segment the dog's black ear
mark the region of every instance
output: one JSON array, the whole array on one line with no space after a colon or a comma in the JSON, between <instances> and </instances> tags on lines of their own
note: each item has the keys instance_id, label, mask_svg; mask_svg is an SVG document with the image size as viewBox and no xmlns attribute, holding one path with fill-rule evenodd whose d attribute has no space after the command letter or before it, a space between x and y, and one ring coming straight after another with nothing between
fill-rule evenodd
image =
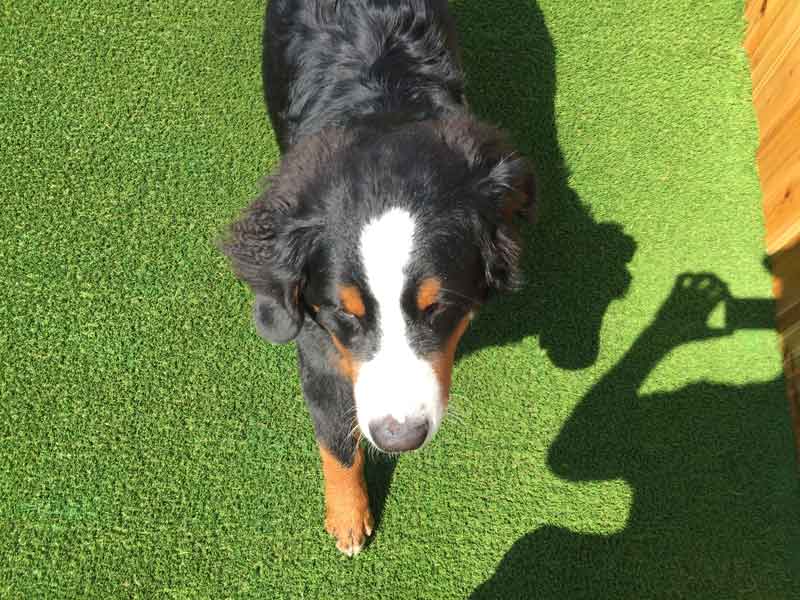
<instances>
[{"instance_id":1,"label":"dog's black ear","mask_svg":"<svg viewBox=\"0 0 800 600\"><path fill-rule=\"evenodd\" d=\"M305 267L309 256L313 249L317 231L317 224L299 216L296 199L283 197L281 186L273 183L273 187L262 194L231 227L229 237L222 244L222 250L230 258L234 270L239 278L245 281L255 294L253 316L257 331L262 337L274 343L282 344L294 339L302 326L304 315L301 299Z\"/></svg>"},{"instance_id":2,"label":"dog's black ear","mask_svg":"<svg viewBox=\"0 0 800 600\"><path fill-rule=\"evenodd\" d=\"M276 344L281 344L290 341L296 337L302 325L303 314L297 301L293 298L297 293L298 287L278 289L275 294L263 295L257 295L253 304L253 318L258 334L265 339Z\"/></svg>"},{"instance_id":3,"label":"dog's black ear","mask_svg":"<svg viewBox=\"0 0 800 600\"><path fill-rule=\"evenodd\" d=\"M323 203L319 199L320 181L325 181L324 169L335 163L335 156L353 140L347 133L335 128L305 138L294 146L284 157L276 174L270 178L270 185L230 227L228 238L221 243L221 249L230 258L236 275L246 282L256 295L253 310L253 316L258 333L267 340L276 343L285 343L295 338L302 327L305 312L302 299L309 260L317 247L324 225L324 217L319 211Z\"/></svg>"},{"instance_id":4,"label":"dog's black ear","mask_svg":"<svg viewBox=\"0 0 800 600\"><path fill-rule=\"evenodd\" d=\"M532 223L536 216L536 188L534 174L530 163L512 148L503 132L493 127L479 123L471 122L470 132L474 140L469 157L471 170L475 179L475 186L489 202L488 208L499 216L505 221L510 222L518 216Z\"/></svg>"},{"instance_id":5,"label":"dog's black ear","mask_svg":"<svg viewBox=\"0 0 800 600\"><path fill-rule=\"evenodd\" d=\"M465 117L443 122L441 131L446 142L465 156L469 172L467 185L472 196L476 198L479 221L476 225L480 248L484 263L486 285L490 290L507 291L517 289L522 283L520 268L521 245L517 225L518 217L533 223L536 216L536 187L534 174L530 163L512 149L501 130Z\"/></svg>"},{"instance_id":6,"label":"dog's black ear","mask_svg":"<svg viewBox=\"0 0 800 600\"><path fill-rule=\"evenodd\" d=\"M525 159L511 154L503 154L498 158L490 159L494 164L489 163L490 171L477 185L483 204L481 212L484 218L484 226L480 234L481 251L484 261L486 281L489 288L499 291L511 291L519 288L522 284L520 261L522 250L516 219L520 217L532 222L535 218L535 180L529 164Z\"/></svg>"}]
</instances>

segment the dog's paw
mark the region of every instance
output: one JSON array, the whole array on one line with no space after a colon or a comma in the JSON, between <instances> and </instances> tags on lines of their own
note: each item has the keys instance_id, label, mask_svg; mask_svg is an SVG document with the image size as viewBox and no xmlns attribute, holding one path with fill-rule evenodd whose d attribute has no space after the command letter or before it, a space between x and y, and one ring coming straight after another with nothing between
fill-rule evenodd
<instances>
[{"instance_id":1,"label":"dog's paw","mask_svg":"<svg viewBox=\"0 0 800 600\"><path fill-rule=\"evenodd\" d=\"M368 506L364 503L356 506L342 507L329 507L326 513L325 526L326 531L336 539L336 548L349 557L356 556L362 549L367 537L372 534L374 523Z\"/></svg>"}]
</instances>

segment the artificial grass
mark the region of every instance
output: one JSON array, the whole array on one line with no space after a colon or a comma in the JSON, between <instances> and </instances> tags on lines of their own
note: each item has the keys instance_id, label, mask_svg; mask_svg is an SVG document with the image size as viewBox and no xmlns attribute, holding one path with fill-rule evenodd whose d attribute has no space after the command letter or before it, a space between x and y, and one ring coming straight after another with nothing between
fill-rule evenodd
<instances>
[{"instance_id":1,"label":"artificial grass","mask_svg":"<svg viewBox=\"0 0 800 600\"><path fill-rule=\"evenodd\" d=\"M453 379L454 416L425 451L371 466L369 476L381 522L372 545L354 561L340 557L322 527L321 479L311 425L303 409L292 346L271 347L258 340L248 320L248 296L212 245L222 226L248 201L279 156L262 105L258 68L262 2L207 1L194 3L50 3L46 12L30 3L4 4L0 31L2 238L0 242L0 334L2 358L0 444L0 593L3 597L530 598L800 598L800 501L776 343L761 301L742 304L749 319L728 315L730 334L703 337L702 312L689 294L666 301L680 272L709 272L727 283L736 298L768 299L771 285L762 261L759 191L753 159L756 142L739 1L570 3L553 0L455 0L473 109L506 128L538 167L541 203L540 223L526 231L528 287L487 307L467 337Z\"/></svg>"}]
</instances>

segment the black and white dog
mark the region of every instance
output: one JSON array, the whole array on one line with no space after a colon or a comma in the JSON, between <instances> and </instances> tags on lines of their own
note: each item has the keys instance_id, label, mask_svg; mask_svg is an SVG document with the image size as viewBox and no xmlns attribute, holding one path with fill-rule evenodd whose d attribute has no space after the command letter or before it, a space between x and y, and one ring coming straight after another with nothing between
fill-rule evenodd
<instances>
[{"instance_id":1,"label":"black and white dog","mask_svg":"<svg viewBox=\"0 0 800 600\"><path fill-rule=\"evenodd\" d=\"M499 131L474 119L468 112L454 24L445 0L272 0L267 7L263 44L263 74L266 103L284 157L267 190L235 222L223 246L237 274L255 293L253 316L258 333L273 343L297 342L301 380L322 457L326 499L326 528L337 540L337 548L349 555L359 552L372 527L363 468L362 436L382 451L401 452L418 448L434 436L446 411L455 349L476 309L495 292L517 287L520 249L514 218L533 214L534 179L528 163L513 152Z\"/></svg>"}]
</instances>

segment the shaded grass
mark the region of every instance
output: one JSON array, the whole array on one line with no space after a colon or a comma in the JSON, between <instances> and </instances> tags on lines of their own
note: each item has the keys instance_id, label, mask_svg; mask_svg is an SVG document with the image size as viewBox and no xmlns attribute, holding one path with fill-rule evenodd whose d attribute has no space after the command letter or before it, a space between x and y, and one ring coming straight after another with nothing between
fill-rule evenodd
<instances>
[{"instance_id":1,"label":"shaded grass","mask_svg":"<svg viewBox=\"0 0 800 600\"><path fill-rule=\"evenodd\" d=\"M321 484L313 435L302 404L293 349L259 343L248 321L248 296L211 245L221 226L245 204L279 156L261 104L259 62L260 2L49 4L48 13L25 3L5 4L0 32L2 236L0 243L0 353L0 593L5 596L309 597L434 598L555 596L570 589L574 597L798 597L800 505L773 331L753 330L675 347L645 368L643 386L625 394L602 387L658 312L680 272L709 271L726 281L737 298L767 298L771 286L761 263L761 222L753 153L757 137L743 52L740 2L713 2L696 11L690 2L593 3L458 0L454 5L462 33L471 102L477 112L509 129L523 152L535 158L541 183L542 219L527 236L527 290L489 306L467 338L453 380L458 421L449 421L430 448L370 474L386 496L381 527L370 549L353 562L340 558L322 528ZM638 399L667 410L634 415L625 408Z\"/></svg>"}]
</instances>

